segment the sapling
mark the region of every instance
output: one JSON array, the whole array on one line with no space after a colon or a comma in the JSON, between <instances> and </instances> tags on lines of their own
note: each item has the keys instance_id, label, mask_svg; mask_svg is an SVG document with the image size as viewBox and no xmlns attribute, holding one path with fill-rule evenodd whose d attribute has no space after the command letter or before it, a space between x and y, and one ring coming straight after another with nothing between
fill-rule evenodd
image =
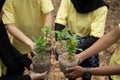
<instances>
[{"instance_id":1,"label":"sapling","mask_svg":"<svg viewBox=\"0 0 120 80\"><path fill-rule=\"evenodd\" d=\"M76 50L79 50L82 51L82 49L77 48L76 46L78 45L77 35L75 34L74 35L70 35L68 34L67 36L70 39L66 40L66 44L64 43L64 45L67 48L68 56L69 56L69 58L72 58L72 56L74 56ZM69 35L69 36L68 36Z\"/></svg>"},{"instance_id":2,"label":"sapling","mask_svg":"<svg viewBox=\"0 0 120 80\"><path fill-rule=\"evenodd\" d=\"M63 39L64 39L65 35L69 34L68 33L68 29L66 28L65 28L61 31L55 31L55 32L57 35L57 39L61 44Z\"/></svg>"},{"instance_id":3,"label":"sapling","mask_svg":"<svg viewBox=\"0 0 120 80\"><path fill-rule=\"evenodd\" d=\"M49 40L51 39L50 33L51 34L54 32L50 30L52 29L48 26L47 26L40 31L42 31L42 35L40 37L34 36L33 35L33 39L36 43L34 50L35 52L39 54L40 59L44 60L45 58L44 57L46 53L46 52L50 50L51 44Z\"/></svg>"},{"instance_id":4,"label":"sapling","mask_svg":"<svg viewBox=\"0 0 120 80\"><path fill-rule=\"evenodd\" d=\"M72 35L67 31L70 31L66 28L65 28L61 31L56 31L57 35L57 40L61 43L62 47L64 47L65 48L67 53L68 53L69 58L70 58L74 55L76 50L78 50L82 51L83 50L76 47L78 44L77 35L76 34ZM64 40L64 37L67 37L67 40Z\"/></svg>"},{"instance_id":5,"label":"sapling","mask_svg":"<svg viewBox=\"0 0 120 80\"><path fill-rule=\"evenodd\" d=\"M51 54L51 42L48 40L51 40L51 36L50 36L53 32L49 26L47 26L41 30L42 33L40 37L34 36L33 35L33 39L36 43L35 48L34 46L34 51L37 53L39 53L33 57L32 60L33 64L34 72L41 73L47 71L49 72L51 67L50 52Z\"/></svg>"},{"instance_id":6,"label":"sapling","mask_svg":"<svg viewBox=\"0 0 120 80\"><path fill-rule=\"evenodd\" d=\"M66 51L62 53L64 54L59 55L58 60L59 58L59 64L60 70L64 73L66 73L66 68L77 65L78 63L78 58L74 57L76 50L80 50L80 51L83 49L78 49L77 46L79 41L77 39L77 35L76 34L72 35L68 32L69 30L65 28L65 31L63 28L63 33L61 32L57 32L57 34L61 36L58 36L58 41L59 41L66 50ZM66 37L68 38L64 40L64 37Z\"/></svg>"},{"instance_id":7,"label":"sapling","mask_svg":"<svg viewBox=\"0 0 120 80\"><path fill-rule=\"evenodd\" d=\"M65 40L64 39L65 35L67 35L68 29L66 28L62 29L64 30L59 31L55 31L55 32L57 35L57 41L55 46L56 48L56 52L57 54L55 55L60 55L64 53L65 51L66 53L66 50L64 46L63 45L63 44Z\"/></svg>"}]
</instances>

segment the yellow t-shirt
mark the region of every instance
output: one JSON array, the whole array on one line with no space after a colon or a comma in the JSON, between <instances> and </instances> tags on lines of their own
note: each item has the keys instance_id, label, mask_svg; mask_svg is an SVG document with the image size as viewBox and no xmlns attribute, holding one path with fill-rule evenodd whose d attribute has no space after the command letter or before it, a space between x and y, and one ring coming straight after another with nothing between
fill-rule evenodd
<instances>
[{"instance_id":1,"label":"yellow t-shirt","mask_svg":"<svg viewBox=\"0 0 120 80\"><path fill-rule=\"evenodd\" d=\"M115 50L115 51L112 56L110 61L110 65L120 64L120 43L119 43L116 49ZM114 75L110 77L113 79L111 80L120 80L120 75ZM119 26L120 28L120 23Z\"/></svg>"},{"instance_id":2,"label":"yellow t-shirt","mask_svg":"<svg viewBox=\"0 0 120 80\"><path fill-rule=\"evenodd\" d=\"M40 36L41 28L42 26L43 28L45 16L43 15L53 10L53 8L54 10L53 5L51 0L6 0L5 4L3 8L4 12L3 19L4 24L16 23L14 24L26 35L30 38L31 38L31 40L33 35L38 36ZM21 42L14 38L12 41L13 44L20 52L24 53L28 53L29 51L29 50L28 46L27 46Z\"/></svg>"},{"instance_id":3,"label":"yellow t-shirt","mask_svg":"<svg viewBox=\"0 0 120 80\"><path fill-rule=\"evenodd\" d=\"M68 27L69 28L71 33L73 34L75 33L80 36L92 35L93 36L99 37L103 36L104 32L106 18L107 12L108 11L106 6L101 7L91 12L85 14L81 14L76 11L71 1L72 0L62 0L61 3L60 8L59 8L55 22L56 23L62 24Z\"/></svg>"}]
</instances>

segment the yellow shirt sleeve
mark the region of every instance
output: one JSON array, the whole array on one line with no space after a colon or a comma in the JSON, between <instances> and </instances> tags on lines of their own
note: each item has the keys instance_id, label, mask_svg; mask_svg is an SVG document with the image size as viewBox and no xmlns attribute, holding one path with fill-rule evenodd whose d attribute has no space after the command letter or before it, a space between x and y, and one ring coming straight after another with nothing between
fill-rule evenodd
<instances>
[{"instance_id":1,"label":"yellow shirt sleeve","mask_svg":"<svg viewBox=\"0 0 120 80\"><path fill-rule=\"evenodd\" d=\"M49 12L53 10L54 8L51 0L41 0L41 5L40 3L41 7L41 8L44 14Z\"/></svg>"},{"instance_id":2,"label":"yellow shirt sleeve","mask_svg":"<svg viewBox=\"0 0 120 80\"><path fill-rule=\"evenodd\" d=\"M6 1L3 8L4 13L3 18L4 25L5 24L14 23L14 21L15 23L13 14L14 12L12 2L12 0L6 0Z\"/></svg>"},{"instance_id":3,"label":"yellow shirt sleeve","mask_svg":"<svg viewBox=\"0 0 120 80\"><path fill-rule=\"evenodd\" d=\"M120 23L119 26L120 28Z\"/></svg>"},{"instance_id":4,"label":"yellow shirt sleeve","mask_svg":"<svg viewBox=\"0 0 120 80\"><path fill-rule=\"evenodd\" d=\"M94 15L91 26L91 34L89 34L97 37L100 37L104 34L105 24L108 10L106 6L105 6L103 7L102 7L98 9L95 11L94 11L93 15L94 13Z\"/></svg>"},{"instance_id":5,"label":"yellow shirt sleeve","mask_svg":"<svg viewBox=\"0 0 120 80\"><path fill-rule=\"evenodd\" d=\"M69 0L61 0L61 4L59 8L55 22L57 23L57 22L61 24L66 25L68 15L69 11L68 12L69 8Z\"/></svg>"}]
</instances>

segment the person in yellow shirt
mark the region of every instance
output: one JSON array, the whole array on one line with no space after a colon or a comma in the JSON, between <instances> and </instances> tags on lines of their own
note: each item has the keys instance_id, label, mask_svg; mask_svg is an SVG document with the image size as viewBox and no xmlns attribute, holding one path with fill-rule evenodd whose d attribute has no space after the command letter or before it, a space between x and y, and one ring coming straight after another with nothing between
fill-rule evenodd
<instances>
[{"instance_id":1,"label":"person in yellow shirt","mask_svg":"<svg viewBox=\"0 0 120 80\"><path fill-rule=\"evenodd\" d=\"M14 47L18 49L21 53L25 54L29 53L33 48L34 50L34 46L35 44L32 40L32 36L40 36L41 32L41 28L45 26L49 26L52 27L53 21L53 19L52 12L54 8L53 7L52 1L50 0L6 0L5 4L3 8L4 13L3 17L3 21L5 25L5 26L7 29L14 37L11 41L12 42Z\"/></svg>"},{"instance_id":2,"label":"person in yellow shirt","mask_svg":"<svg viewBox=\"0 0 120 80\"><path fill-rule=\"evenodd\" d=\"M23 56L17 49L12 46L8 37L8 35L2 20L2 16L4 13L2 11L2 7L5 1L6 0L0 0L0 80L39 80L37 79L44 78L46 76L47 72L41 73L35 73L33 72L29 73L25 73L24 75L25 66L28 69L32 69L32 63L31 59L28 59L30 58Z\"/></svg>"},{"instance_id":3,"label":"person in yellow shirt","mask_svg":"<svg viewBox=\"0 0 120 80\"><path fill-rule=\"evenodd\" d=\"M111 76L111 79L109 80L120 80L120 44L118 41L118 45L116 49L115 50L115 51L112 56L110 61L110 65L106 66L99 67L93 68L89 68L89 69L78 66L73 67L68 69L68 71L73 71L70 73L66 74L67 77L76 78L82 76L84 72L86 72L87 69L87 72L92 73L90 74L94 75L98 76L96 75L107 76ZM116 27L112 30L106 34L101 38L97 41L90 47L84 51L77 55L76 55L79 59L79 63L80 63L87 58L99 52L104 50L113 44L117 42L120 38L120 25L119 23L119 27Z\"/></svg>"},{"instance_id":4,"label":"person in yellow shirt","mask_svg":"<svg viewBox=\"0 0 120 80\"><path fill-rule=\"evenodd\" d=\"M77 34L78 36L79 43L77 47L82 49L84 50L88 48L89 47L102 36L103 36L105 27L105 23L108 10L108 5L102 0L61 0L61 4L56 17L55 24L55 30L61 31L64 27L68 28L71 35L73 34ZM95 55L83 61L80 65L84 67L95 67L99 66L99 56L97 55ZM87 77L85 75L81 77L83 78L81 79L86 80L91 80L91 76ZM76 51L76 54L80 53L80 51ZM74 79L68 79L71 80L76 80ZM57 39L57 34L56 36L56 41Z\"/></svg>"}]
</instances>

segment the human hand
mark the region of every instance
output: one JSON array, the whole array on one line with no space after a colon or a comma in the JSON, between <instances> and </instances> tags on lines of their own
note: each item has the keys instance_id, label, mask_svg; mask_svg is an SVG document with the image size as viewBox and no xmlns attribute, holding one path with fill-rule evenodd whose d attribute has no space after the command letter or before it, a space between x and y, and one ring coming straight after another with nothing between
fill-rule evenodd
<instances>
[{"instance_id":1,"label":"human hand","mask_svg":"<svg viewBox=\"0 0 120 80\"><path fill-rule=\"evenodd\" d=\"M84 55L80 55L83 54L82 52L80 53L75 55L76 59L78 59L78 65L79 65L86 59L82 56Z\"/></svg>"},{"instance_id":2,"label":"human hand","mask_svg":"<svg viewBox=\"0 0 120 80\"><path fill-rule=\"evenodd\" d=\"M30 50L31 48L30 56L32 57L36 55L37 54L34 50L36 43L34 41L31 45L30 43Z\"/></svg>"},{"instance_id":3,"label":"human hand","mask_svg":"<svg viewBox=\"0 0 120 80\"><path fill-rule=\"evenodd\" d=\"M47 75L47 71L43 72L45 73L37 73L31 72L30 74L31 80L37 80L44 79Z\"/></svg>"},{"instance_id":4,"label":"human hand","mask_svg":"<svg viewBox=\"0 0 120 80\"><path fill-rule=\"evenodd\" d=\"M30 68L33 72L34 70L33 63L32 65L31 63Z\"/></svg>"},{"instance_id":5,"label":"human hand","mask_svg":"<svg viewBox=\"0 0 120 80\"><path fill-rule=\"evenodd\" d=\"M78 59L78 65L82 63L82 59L81 61L79 54L77 54L76 53L75 58Z\"/></svg>"},{"instance_id":6,"label":"human hand","mask_svg":"<svg viewBox=\"0 0 120 80\"><path fill-rule=\"evenodd\" d=\"M68 78L72 78L75 79L82 76L85 71L85 68L83 68L79 66L73 66L75 67L71 67L66 69L67 73L64 75Z\"/></svg>"},{"instance_id":7,"label":"human hand","mask_svg":"<svg viewBox=\"0 0 120 80\"><path fill-rule=\"evenodd\" d=\"M31 58L36 55L38 54L36 53L33 49L30 53Z\"/></svg>"}]
</instances>

